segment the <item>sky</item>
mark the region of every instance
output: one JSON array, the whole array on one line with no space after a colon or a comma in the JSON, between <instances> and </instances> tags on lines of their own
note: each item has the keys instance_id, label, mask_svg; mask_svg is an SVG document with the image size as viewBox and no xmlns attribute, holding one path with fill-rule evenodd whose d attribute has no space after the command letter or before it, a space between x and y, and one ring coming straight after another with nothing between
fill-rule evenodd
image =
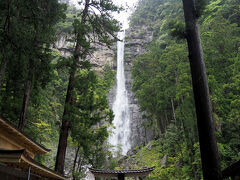
<instances>
[{"instance_id":1,"label":"sky","mask_svg":"<svg viewBox=\"0 0 240 180\"><path fill-rule=\"evenodd\" d=\"M113 2L117 5L121 5L126 8L127 8L124 12L123 10L119 15L118 13L114 13L113 16L120 21L123 25L123 29L127 29L128 27L128 18L133 10L138 0L113 0ZM77 6L78 2L78 0L71 0L71 2ZM128 8L126 7L130 7Z\"/></svg>"}]
</instances>

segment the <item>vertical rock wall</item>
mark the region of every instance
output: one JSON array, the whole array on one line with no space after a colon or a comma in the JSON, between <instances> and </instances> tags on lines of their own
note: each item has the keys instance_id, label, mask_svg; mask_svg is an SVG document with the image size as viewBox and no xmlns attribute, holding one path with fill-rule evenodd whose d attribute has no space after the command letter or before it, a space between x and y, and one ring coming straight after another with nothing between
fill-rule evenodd
<instances>
[{"instance_id":1,"label":"vertical rock wall","mask_svg":"<svg viewBox=\"0 0 240 180\"><path fill-rule=\"evenodd\" d=\"M132 91L132 84L131 69L133 65L134 60L135 60L137 55L145 53L147 50L146 46L152 42L152 31L144 27L133 27L135 28L131 28L126 31L125 46L125 68L126 86L128 93L129 100L130 104L131 132L131 137L132 149L136 146L138 146L143 143L148 143L153 137L153 133L151 129L148 129L144 128L144 124L146 124L146 120L142 119L142 117L143 113L141 113L139 104L138 103L137 99Z\"/></svg>"},{"instance_id":2,"label":"vertical rock wall","mask_svg":"<svg viewBox=\"0 0 240 180\"><path fill-rule=\"evenodd\" d=\"M107 64L114 69L116 68L116 64L114 58L115 57L116 45L114 45L111 49L105 46L97 44L93 44L94 48L96 49L94 52L87 56L86 60L90 62L92 66L93 69L98 72L102 72L104 68L105 65ZM67 41L68 38L71 38L66 35L62 35L61 37L60 35L55 45L56 49L59 51L61 56L64 57L68 57L72 55L74 50L72 47L73 47L73 44Z\"/></svg>"}]
</instances>

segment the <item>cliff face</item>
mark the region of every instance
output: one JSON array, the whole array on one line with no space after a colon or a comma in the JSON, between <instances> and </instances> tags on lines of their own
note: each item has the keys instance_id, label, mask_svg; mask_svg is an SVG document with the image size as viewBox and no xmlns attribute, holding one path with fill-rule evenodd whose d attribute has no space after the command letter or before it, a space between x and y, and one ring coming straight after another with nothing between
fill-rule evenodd
<instances>
[{"instance_id":1,"label":"cliff face","mask_svg":"<svg viewBox=\"0 0 240 180\"><path fill-rule=\"evenodd\" d=\"M141 113L137 100L134 96L134 94L132 91L132 86L131 69L133 65L134 60L135 60L137 55L144 53L147 51L146 46L150 43L151 43L153 35L152 31L144 27L133 27L135 28L130 28L126 30L125 45L125 70L126 86L128 94L130 106L131 137L130 135L131 139L132 149L136 146L138 146L143 143L148 143L153 137L153 133L151 129L144 128L144 124L146 126L147 122L143 119L142 118L143 113Z\"/></svg>"},{"instance_id":2,"label":"cliff face","mask_svg":"<svg viewBox=\"0 0 240 180\"><path fill-rule=\"evenodd\" d=\"M104 71L103 70L104 67L107 63L110 67L115 68L116 68L115 60L114 60L116 48L116 46L113 46L110 50L108 47L96 44L94 44L95 49L96 49L92 54L88 56L86 60L88 60L91 64L94 70L95 70L98 72ZM60 36L58 39L58 40L55 45L56 47L59 51L61 56L66 57L71 56L73 52L72 44L65 40L69 37L65 36Z\"/></svg>"},{"instance_id":3,"label":"cliff face","mask_svg":"<svg viewBox=\"0 0 240 180\"><path fill-rule=\"evenodd\" d=\"M91 63L94 70L98 71L99 72L103 71L104 66L107 64L114 69L116 68L116 62L114 57L115 57L116 46L113 46L112 49L109 49L108 47L100 45L95 45L96 51L94 51L92 55L87 58Z\"/></svg>"}]
</instances>

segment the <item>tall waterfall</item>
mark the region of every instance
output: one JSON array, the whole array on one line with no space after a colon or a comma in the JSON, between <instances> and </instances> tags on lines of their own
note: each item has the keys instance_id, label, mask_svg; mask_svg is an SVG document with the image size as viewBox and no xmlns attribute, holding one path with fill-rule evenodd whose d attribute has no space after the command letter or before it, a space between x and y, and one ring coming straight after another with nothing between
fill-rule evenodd
<instances>
[{"instance_id":1,"label":"tall waterfall","mask_svg":"<svg viewBox=\"0 0 240 180\"><path fill-rule=\"evenodd\" d=\"M129 140L130 132L130 122L129 105L127 93L125 85L124 64L124 45L125 31L118 33L118 38L124 41L118 41L117 44L117 80L116 97L112 107L115 116L113 122L113 123L116 128L117 129L113 129L113 133L111 137L109 139L110 144L111 144L115 146L119 146L120 145L122 149L122 154L126 155L127 151L131 148Z\"/></svg>"}]
</instances>

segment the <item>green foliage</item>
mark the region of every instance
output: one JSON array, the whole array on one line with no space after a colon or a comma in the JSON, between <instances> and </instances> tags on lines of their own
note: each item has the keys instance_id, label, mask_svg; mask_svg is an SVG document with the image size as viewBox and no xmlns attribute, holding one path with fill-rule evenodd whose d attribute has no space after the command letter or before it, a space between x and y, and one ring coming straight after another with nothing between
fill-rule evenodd
<instances>
[{"instance_id":1,"label":"green foliage","mask_svg":"<svg viewBox=\"0 0 240 180\"><path fill-rule=\"evenodd\" d=\"M111 123L113 119L113 112L109 109L107 101L107 94L110 87L111 81L108 77L112 70L108 69L104 73L105 76L101 79L93 71L89 69L81 70L77 73L74 96L75 102L71 107L71 134L72 140L74 144L82 149L75 156L80 158L81 154L83 154L82 159L83 163L77 165L81 167L80 170L74 169L73 172L73 176L77 177L84 174L83 168L86 164L91 165L96 168L101 168L106 166L107 158L112 155L106 148L105 142L107 139L109 134L108 131L108 127ZM104 80L107 79L108 81Z\"/></svg>"},{"instance_id":2,"label":"green foliage","mask_svg":"<svg viewBox=\"0 0 240 180\"><path fill-rule=\"evenodd\" d=\"M195 161L191 165L187 163L187 157L183 157L187 150L183 144L180 143L184 140L178 141L178 148L174 154L168 154L169 151L164 148L171 148L177 146L172 144L176 143L170 138L169 140L164 138L174 137L173 139L178 139L179 133L176 131L169 134L162 138L158 140L152 141L146 146L142 147L138 149L135 155L130 156L121 164L114 169L117 169L127 164L129 169L141 169L145 167L151 167L155 166L154 171L146 178L149 180L159 180L159 179L163 180L172 179L172 180L177 179L194 179L191 175L192 171L191 167L196 165L201 167L200 160L200 152L196 150L194 156L196 156ZM201 179L202 177L201 171L196 172L196 179ZM195 144L196 149L199 149L199 145ZM166 143L163 149L163 143ZM163 159L167 160L163 163ZM172 131L171 127L169 130Z\"/></svg>"},{"instance_id":3,"label":"green foliage","mask_svg":"<svg viewBox=\"0 0 240 180\"><path fill-rule=\"evenodd\" d=\"M37 101L38 91L42 88L44 89L53 76L53 69L51 63L53 59L51 47L55 40L56 36L56 23L60 21L64 16L64 6L59 4L56 0L52 0L45 3L34 1L35 2L23 1L14 2L6 1L0 3L1 12L0 15L0 28L2 32L1 34L0 41L1 73L1 80L0 84L1 88L1 101L0 105L1 113L4 117L12 121L16 122L20 116L21 109L25 87L26 81L31 80L34 97L30 98L30 101ZM9 102L6 107L3 101Z\"/></svg>"},{"instance_id":4,"label":"green foliage","mask_svg":"<svg viewBox=\"0 0 240 180\"><path fill-rule=\"evenodd\" d=\"M62 125L62 129L67 132L71 129L72 138L77 147L83 151L86 162L100 167L104 160L105 153L103 150L103 143L108 136L107 127L106 125L100 125L101 120L105 120L105 123L111 123L113 116L112 111L107 108L108 104L106 98L106 92L107 88L104 85L110 86L111 81L105 82L107 83L100 82L96 75L90 70L91 66L86 57L94 51L97 43L98 44L109 46L117 40L115 32L119 31L119 24L111 15L112 12L118 12L121 8L113 4L112 0L102 1L92 1L87 0L81 1L82 5L76 14L74 9L69 9L74 15L70 16L67 24L59 25L66 29L70 22L73 26L68 35L69 39L68 40L72 45L72 57L68 58L61 58L64 60L59 64L64 65L68 65L69 71L69 78L66 99L62 121L70 124L70 127ZM64 157L58 156L62 153L58 153L57 158L56 170L63 173L63 169ZM76 170L76 164L80 167L82 166L81 161L78 164L75 160L79 159L77 151L76 153L73 170L73 176L76 172L81 171L81 168ZM65 153L67 145L59 143L58 152ZM67 141L68 137L68 133L60 137L59 142Z\"/></svg>"},{"instance_id":5,"label":"green foliage","mask_svg":"<svg viewBox=\"0 0 240 180\"><path fill-rule=\"evenodd\" d=\"M182 39L186 38L185 25L185 24L181 22L177 22L173 20L169 22L169 24L170 34L175 37L177 37L181 39Z\"/></svg>"},{"instance_id":6,"label":"green foliage","mask_svg":"<svg viewBox=\"0 0 240 180\"><path fill-rule=\"evenodd\" d=\"M206 0L196 0L195 3L196 13L197 17L201 17L199 16L203 15L203 13L205 9L206 5L207 7L208 1Z\"/></svg>"},{"instance_id":7,"label":"green foliage","mask_svg":"<svg viewBox=\"0 0 240 180\"><path fill-rule=\"evenodd\" d=\"M159 164L149 179L169 179L169 177L176 179L198 179L202 177L201 172L201 165L197 131L196 124L196 119L192 88L192 84L188 59L186 42L184 41L185 31L182 15L181 6L181 1L174 0L170 2L160 1L154 6L150 6L149 1L140 1L138 6L131 19L131 27L142 25L151 28L154 33L154 40L148 49L148 53L138 55L134 62L132 70L133 82L133 89L146 119L148 120L151 128L155 130L155 138L159 139L159 147L162 157L167 154L172 162L165 168L159 169ZM239 17L234 9L239 7L239 3L234 0L225 1L217 0L211 0L208 5L205 1L196 2L197 12L199 16L199 22L205 62L206 64L215 124L218 138L218 143L221 159L222 168L224 168L240 158L238 153L239 145L239 94L239 29ZM141 168L145 163L154 161L151 158L139 164ZM177 161L182 164L180 167L176 166ZM151 12L147 12L151 8L155 8ZM144 152L144 148L139 151ZM140 155L136 156L141 159ZM149 16L153 13L153 17ZM151 166L156 164L151 163Z\"/></svg>"},{"instance_id":8,"label":"green foliage","mask_svg":"<svg viewBox=\"0 0 240 180\"><path fill-rule=\"evenodd\" d=\"M113 86L115 82L115 78L116 72L113 70L112 69L107 63L104 67L103 79L105 84L103 85L106 89L107 91Z\"/></svg>"},{"instance_id":9,"label":"green foliage","mask_svg":"<svg viewBox=\"0 0 240 180\"><path fill-rule=\"evenodd\" d=\"M32 79L31 95L27 111L27 122L25 130L25 134L30 134L34 140L45 145L54 150L46 157L38 156L36 158L39 162L53 166L54 162L53 158L56 152L56 144L59 133L59 128L61 124L61 119L64 109L65 98L68 84L69 73L77 60L77 69L74 93L73 98L76 100L74 106L67 105L71 112L69 116L73 125L72 134L75 143L82 146L81 153L85 154L86 163L91 163L100 166L104 163L104 157L111 153L106 154L103 150L104 146L102 145L108 136L107 125L113 120L113 113L108 107L107 99L106 99L109 88L113 85L115 73L107 65L100 79L94 72L90 70L90 63L87 61L78 61L75 57L85 59L94 48L91 43L96 42L111 45L115 37L114 32L119 30L117 21L112 19L110 12L120 10L110 1L103 1L105 2L94 1L92 5L96 6L100 13L94 14L94 12L89 10L89 16L84 21L81 16L82 10L78 10L72 6L67 8L65 4L60 4L55 0L51 0L46 2L38 1L31 3L27 1L9 2L11 1L0 2L0 61L0 66L1 70L0 77L0 114L17 125L21 110L26 81ZM67 37L67 41L71 43L78 42L82 49L78 54L74 53L74 57L65 58L61 57L59 51L54 48L54 44L59 34ZM81 143L77 142L78 137L82 138ZM31 70L33 73L32 77L28 76ZM72 44L68 48L75 48ZM100 124L105 121L105 125ZM82 174L82 170L78 171Z\"/></svg>"},{"instance_id":10,"label":"green foliage","mask_svg":"<svg viewBox=\"0 0 240 180\"><path fill-rule=\"evenodd\" d=\"M0 2L0 63L1 72L0 93L0 114L4 117L9 120L16 126L21 113L26 82L31 80L32 84L30 90L30 97L27 110L27 121L25 133L32 136L30 137L54 150L47 156L37 156L35 160L53 167L53 158L49 158L55 154L55 148L53 144L56 140L58 135L58 128L60 121L59 117L62 112L62 98L57 89L64 91L66 87L58 73L54 68L53 63L57 55L55 51L52 47L57 37L56 24L64 18L65 5L59 4L57 0L51 0L46 2L40 1L8 1Z\"/></svg>"}]
</instances>

